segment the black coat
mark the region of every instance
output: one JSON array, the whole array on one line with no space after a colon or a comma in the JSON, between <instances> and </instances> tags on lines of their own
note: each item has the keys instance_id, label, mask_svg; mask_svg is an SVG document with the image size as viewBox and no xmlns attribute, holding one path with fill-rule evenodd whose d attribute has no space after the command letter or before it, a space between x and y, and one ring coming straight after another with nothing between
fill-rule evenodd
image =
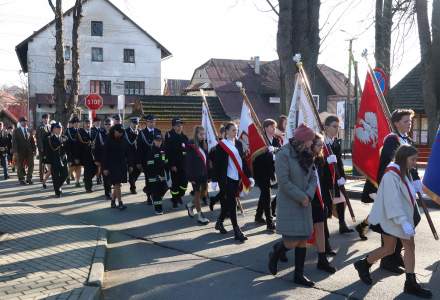
<instances>
[{"instance_id":1,"label":"black coat","mask_svg":"<svg viewBox=\"0 0 440 300\"><path fill-rule=\"evenodd\" d=\"M79 157L82 165L88 165L93 164L94 159L93 154L93 140L91 135L91 131L83 128L79 128L77 134L77 142L79 153Z\"/></svg>"},{"instance_id":2,"label":"black coat","mask_svg":"<svg viewBox=\"0 0 440 300\"><path fill-rule=\"evenodd\" d=\"M77 136L79 131L75 128L71 127L72 128L67 128L66 133L67 139L66 146L66 150L68 157L68 161L73 163L75 159L80 160L80 151Z\"/></svg>"},{"instance_id":3,"label":"black coat","mask_svg":"<svg viewBox=\"0 0 440 300\"><path fill-rule=\"evenodd\" d=\"M204 182L208 181L208 159L209 159L207 151L204 149L207 147L203 147L203 149L197 149L204 152L205 156L205 162L197 151L195 146L194 141L190 140L187 146L187 153L185 158L185 162L186 168L185 167L186 174L188 181L197 183Z\"/></svg>"},{"instance_id":4,"label":"black coat","mask_svg":"<svg viewBox=\"0 0 440 300\"><path fill-rule=\"evenodd\" d=\"M97 134L94 144L94 150L93 152L95 161L102 163L103 159L104 152L104 148L106 141L107 137L107 133L105 130L101 129Z\"/></svg>"},{"instance_id":5,"label":"black coat","mask_svg":"<svg viewBox=\"0 0 440 300\"><path fill-rule=\"evenodd\" d=\"M146 128L139 132L137 143L137 159L138 163L140 163L144 166L146 165L147 155L147 154L150 150L155 136L160 135L161 135L161 131L155 127L151 133L148 129L149 128Z\"/></svg>"},{"instance_id":6,"label":"black coat","mask_svg":"<svg viewBox=\"0 0 440 300\"><path fill-rule=\"evenodd\" d=\"M65 145L67 138L64 136L58 137L55 135L51 135L46 138L44 143L46 159L47 163L52 165L55 168L59 168L67 166L67 157Z\"/></svg>"},{"instance_id":7,"label":"black coat","mask_svg":"<svg viewBox=\"0 0 440 300\"><path fill-rule=\"evenodd\" d=\"M103 166L103 170L109 170L109 175L110 181L112 184L127 183L127 173L128 169L127 164L127 156L128 148L123 136L119 141L109 137L108 137L105 143L102 162Z\"/></svg>"},{"instance_id":8,"label":"black coat","mask_svg":"<svg viewBox=\"0 0 440 300\"><path fill-rule=\"evenodd\" d=\"M323 199L324 205L327 209L327 210L331 215L333 201L332 200L331 190L333 185L332 182L331 178L324 176L325 172L328 167L325 165L327 164L324 158L322 157L319 157L315 158L315 165L319 179L320 186L322 199ZM318 204L319 200L316 193L315 194L313 201L315 201L314 205Z\"/></svg>"},{"instance_id":9,"label":"black coat","mask_svg":"<svg viewBox=\"0 0 440 300\"><path fill-rule=\"evenodd\" d=\"M0 131L0 155L4 155L9 153L10 149L10 141L8 133L5 131Z\"/></svg>"},{"instance_id":10,"label":"black coat","mask_svg":"<svg viewBox=\"0 0 440 300\"><path fill-rule=\"evenodd\" d=\"M148 191L152 194L161 197L165 194L168 189L166 181L166 173L168 169L168 161L163 147L157 147L153 144L150 148L146 153L145 157L146 161L146 169L148 177Z\"/></svg>"},{"instance_id":11,"label":"black coat","mask_svg":"<svg viewBox=\"0 0 440 300\"><path fill-rule=\"evenodd\" d=\"M165 149L169 164L170 168L173 167L177 167L178 169L185 170L185 162L186 148L188 143L188 139L186 135L182 133L180 134L176 133L174 129L170 130L165 136Z\"/></svg>"},{"instance_id":12,"label":"black coat","mask_svg":"<svg viewBox=\"0 0 440 300\"><path fill-rule=\"evenodd\" d=\"M270 180L275 178L275 166L274 162L273 153L266 151L255 158L253 162L253 175L257 185L270 185ZM277 148L281 147L280 139L279 141L278 138L274 137L272 143L269 145Z\"/></svg>"},{"instance_id":13,"label":"black coat","mask_svg":"<svg viewBox=\"0 0 440 300\"><path fill-rule=\"evenodd\" d=\"M139 131L138 130L134 130L130 127L129 127L125 129L124 139L127 144L127 162L129 166L135 166L138 162L137 144Z\"/></svg>"},{"instance_id":14,"label":"black coat","mask_svg":"<svg viewBox=\"0 0 440 300\"><path fill-rule=\"evenodd\" d=\"M331 145L327 144L329 148L336 157L337 158L337 162L335 166L338 171L340 176L346 178L344 167L342 159L342 154L341 139L335 139ZM325 159L325 165L322 180L327 183L324 187L331 192L331 190L334 190L334 197L340 197L340 191L339 187L337 183L337 178L335 178L335 182L336 183L332 184L332 174L330 170L330 167L327 161ZM327 193L327 191L324 192Z\"/></svg>"},{"instance_id":15,"label":"black coat","mask_svg":"<svg viewBox=\"0 0 440 300\"><path fill-rule=\"evenodd\" d=\"M229 156L227 152L225 152L221 146L217 145L215 155L215 160L214 164L217 181L220 187L220 189L225 190L226 186L227 178L227 171L229 160ZM250 177L250 171L247 165L242 143L237 138L235 141L235 145L237 149L242 160L242 164L243 170L246 176Z\"/></svg>"}]
</instances>

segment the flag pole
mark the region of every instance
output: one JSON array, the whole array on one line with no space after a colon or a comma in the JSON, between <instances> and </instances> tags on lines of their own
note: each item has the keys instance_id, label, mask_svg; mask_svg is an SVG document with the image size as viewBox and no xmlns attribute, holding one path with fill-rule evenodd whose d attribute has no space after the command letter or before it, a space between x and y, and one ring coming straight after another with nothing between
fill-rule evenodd
<instances>
[{"instance_id":1,"label":"flag pole","mask_svg":"<svg viewBox=\"0 0 440 300\"><path fill-rule=\"evenodd\" d=\"M256 125L258 132L263 138L266 145L266 146L270 144L266 135L267 134L263 134L262 126L260 122L246 93L242 83L240 82L236 82L237 87L240 89L240 92L242 96L250 111L251 115L251 116L256 124Z\"/></svg>"},{"instance_id":2,"label":"flag pole","mask_svg":"<svg viewBox=\"0 0 440 300\"><path fill-rule=\"evenodd\" d=\"M219 137L218 139L219 136L216 128L211 114L210 111L206 97L203 89L200 89L201 97L202 95L202 100L205 105L207 109L209 119L215 135L218 142Z\"/></svg>"},{"instance_id":3,"label":"flag pole","mask_svg":"<svg viewBox=\"0 0 440 300\"><path fill-rule=\"evenodd\" d=\"M299 71L300 76L298 76L297 80L301 78L303 79L302 83L304 84L306 92L306 96L313 111L318 124L321 131L324 132L324 127L319 116L319 112L318 111L315 103L313 100L311 88L309 81L302 64L300 54L296 54L294 58L296 64ZM343 195L345 199L349 212L353 222L356 222L356 220L352 206L346 190L344 185L339 186L339 190ZM342 177L337 166L334 167L335 172L337 179ZM331 154L332 151L324 142L324 146L328 149Z\"/></svg>"},{"instance_id":4,"label":"flag pole","mask_svg":"<svg viewBox=\"0 0 440 300\"><path fill-rule=\"evenodd\" d=\"M391 121L391 114L388 106L385 99L373 70L368 60L368 53L366 49L365 49L362 54L366 61L370 75L372 78L373 84L375 91L378 96L381 106L387 118L388 125L393 131L397 132L397 128L395 126ZM421 206L427 219L428 223L433 235L435 240L439 240L439 237L431 218L430 214L426 205L420 192L416 192L418 197L416 197L418 205Z\"/></svg>"}]
</instances>

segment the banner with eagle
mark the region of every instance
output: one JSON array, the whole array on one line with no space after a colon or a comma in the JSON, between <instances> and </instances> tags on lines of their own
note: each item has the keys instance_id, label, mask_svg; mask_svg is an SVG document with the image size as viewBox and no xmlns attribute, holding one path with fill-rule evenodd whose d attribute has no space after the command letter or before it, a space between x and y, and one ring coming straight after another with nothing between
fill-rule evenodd
<instances>
[{"instance_id":1,"label":"banner with eagle","mask_svg":"<svg viewBox=\"0 0 440 300\"><path fill-rule=\"evenodd\" d=\"M355 124L352 156L353 164L359 172L366 176L373 184L377 185L377 171L379 168L380 153L383 145L384 139L390 132L389 124L385 113L381 105L379 97L373 84L373 78L371 72L367 72L364 88L361 98L361 101Z\"/></svg>"}]
</instances>

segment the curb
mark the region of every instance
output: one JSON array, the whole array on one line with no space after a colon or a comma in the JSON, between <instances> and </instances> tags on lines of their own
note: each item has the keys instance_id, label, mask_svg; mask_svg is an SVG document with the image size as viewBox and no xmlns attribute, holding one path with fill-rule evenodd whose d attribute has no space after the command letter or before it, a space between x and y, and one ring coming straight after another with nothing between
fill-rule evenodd
<instances>
[{"instance_id":1,"label":"curb","mask_svg":"<svg viewBox=\"0 0 440 300\"><path fill-rule=\"evenodd\" d=\"M95 252L93 257L88 279L85 284L83 293L81 295L80 299L85 300L87 299L94 300L100 299L101 290L103 285L105 268L104 266L105 262L107 246L107 232L104 228L99 228L97 235L97 242Z\"/></svg>"}]
</instances>

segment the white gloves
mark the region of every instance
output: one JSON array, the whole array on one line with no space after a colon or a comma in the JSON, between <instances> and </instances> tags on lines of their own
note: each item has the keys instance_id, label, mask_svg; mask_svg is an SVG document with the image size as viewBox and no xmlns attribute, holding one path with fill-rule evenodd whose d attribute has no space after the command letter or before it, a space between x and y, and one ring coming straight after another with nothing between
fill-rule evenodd
<instances>
[{"instance_id":1,"label":"white gloves","mask_svg":"<svg viewBox=\"0 0 440 300\"><path fill-rule=\"evenodd\" d=\"M172 184L171 176L168 175L167 178L167 180L166 180L168 188L171 188Z\"/></svg>"},{"instance_id":2,"label":"white gloves","mask_svg":"<svg viewBox=\"0 0 440 300\"><path fill-rule=\"evenodd\" d=\"M344 185L346 181L344 177L340 177L337 181L338 186L343 186Z\"/></svg>"},{"instance_id":3,"label":"white gloves","mask_svg":"<svg viewBox=\"0 0 440 300\"><path fill-rule=\"evenodd\" d=\"M211 189L214 191L216 191L218 186L218 183L216 182L211 182Z\"/></svg>"},{"instance_id":4,"label":"white gloves","mask_svg":"<svg viewBox=\"0 0 440 300\"><path fill-rule=\"evenodd\" d=\"M273 146L268 146L268 151L272 153L276 150L275 149Z\"/></svg>"},{"instance_id":5,"label":"white gloves","mask_svg":"<svg viewBox=\"0 0 440 300\"><path fill-rule=\"evenodd\" d=\"M415 190L417 192L423 194L423 186L421 180L419 179L420 180L416 180L412 182Z\"/></svg>"},{"instance_id":6,"label":"white gloves","mask_svg":"<svg viewBox=\"0 0 440 300\"><path fill-rule=\"evenodd\" d=\"M415 235L415 231L413 226L407 221L406 221L401 224L402 229L406 235L413 236Z\"/></svg>"},{"instance_id":7,"label":"white gloves","mask_svg":"<svg viewBox=\"0 0 440 300\"><path fill-rule=\"evenodd\" d=\"M375 200L377 196L377 193L370 193L369 196L371 199Z\"/></svg>"},{"instance_id":8,"label":"white gloves","mask_svg":"<svg viewBox=\"0 0 440 300\"><path fill-rule=\"evenodd\" d=\"M254 187L255 185L255 181L252 177L250 178L249 179L251 187Z\"/></svg>"},{"instance_id":9,"label":"white gloves","mask_svg":"<svg viewBox=\"0 0 440 300\"><path fill-rule=\"evenodd\" d=\"M328 164L337 163L337 159L336 155L332 154L333 155L329 155L327 158L327 160Z\"/></svg>"}]
</instances>

